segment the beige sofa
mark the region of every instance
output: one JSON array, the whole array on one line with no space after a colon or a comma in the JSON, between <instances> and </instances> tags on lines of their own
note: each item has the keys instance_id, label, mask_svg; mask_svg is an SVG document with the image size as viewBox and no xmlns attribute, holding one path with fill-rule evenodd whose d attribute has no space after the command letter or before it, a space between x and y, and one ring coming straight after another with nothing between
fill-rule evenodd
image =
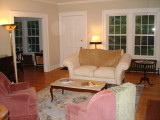
<instances>
[{"instance_id":1,"label":"beige sofa","mask_svg":"<svg viewBox=\"0 0 160 120\"><path fill-rule=\"evenodd\" d=\"M64 59L63 64L64 66L68 67L69 73L69 77L73 79L93 80L96 81L104 81L111 84L115 84L120 85L122 82L125 76L125 70L127 70L129 68L131 60L131 56L130 55L126 53L124 55L123 50L112 50L94 49L80 49L79 51Z\"/></svg>"}]
</instances>

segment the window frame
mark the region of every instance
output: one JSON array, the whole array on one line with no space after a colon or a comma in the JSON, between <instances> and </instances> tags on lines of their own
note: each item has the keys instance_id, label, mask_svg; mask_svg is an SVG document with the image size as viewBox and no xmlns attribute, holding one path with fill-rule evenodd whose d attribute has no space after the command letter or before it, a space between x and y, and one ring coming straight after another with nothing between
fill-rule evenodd
<instances>
[{"instance_id":1,"label":"window frame","mask_svg":"<svg viewBox=\"0 0 160 120\"><path fill-rule=\"evenodd\" d=\"M127 33L126 49L126 53L129 53L132 57L134 59L160 59L160 54L157 52L160 51L160 34L159 36L158 31L160 31L160 9L158 8L138 8L136 9L125 9L107 10L103 10L102 13L102 26L103 34L102 32L103 42L103 49L107 49L108 51L108 40L109 26L107 30L108 23L107 25L108 16L115 16L126 15L127 17L127 30L126 35ZM135 35L135 17L133 17L137 14L155 14L155 26L156 28L155 33L155 37L154 56L134 55L135 43L134 39Z\"/></svg>"},{"instance_id":2,"label":"window frame","mask_svg":"<svg viewBox=\"0 0 160 120\"><path fill-rule=\"evenodd\" d=\"M133 43L134 41L133 45L134 43L133 52L134 57L138 58L139 57L152 58L156 58L156 49L157 39L156 34L158 25L157 27L157 15L154 13L150 12L146 13L147 12L142 13L138 12L140 13L135 13L134 16L134 21L133 26L134 24L133 32L134 30L133 37ZM154 52L153 56L145 55L135 55L135 37L136 35L143 36L152 36L153 35L154 37ZM145 15L154 15L155 16L154 20L155 30L154 34L142 34L143 33L139 34L137 34L135 33L135 29L136 21L135 23L136 19L136 16L138 15L142 15L140 16Z\"/></svg>"},{"instance_id":3,"label":"window frame","mask_svg":"<svg viewBox=\"0 0 160 120\"><path fill-rule=\"evenodd\" d=\"M42 36L42 29L41 31L42 28L41 23L41 19L37 18L17 18L17 20L16 18L14 22L22 22L22 32L23 36L22 37L23 41L22 39L23 43L23 54L32 55L36 52L28 52L28 32L27 21L38 21L39 23L39 50L41 51L43 47Z\"/></svg>"},{"instance_id":4,"label":"window frame","mask_svg":"<svg viewBox=\"0 0 160 120\"><path fill-rule=\"evenodd\" d=\"M126 37L126 45L125 43L126 51L127 53L127 15L108 15L108 19L107 17L108 21L107 22L108 26L107 24L108 28L108 31L107 36L108 42L107 40L108 43L106 47L108 48L109 51L109 44L110 46L109 41L109 37L112 36L116 37L117 36L121 37L124 36ZM113 17L120 16L120 17L125 16L126 18L126 25L125 23L126 27L126 33L124 34L120 33L120 34L113 33L115 34L110 34L109 31L110 24L109 23L109 17L111 16ZM120 26L120 31L122 26L121 25L122 25L124 24L120 24ZM120 47L124 46L120 43L120 45L119 43ZM114 45L113 43L114 47L116 46L115 42ZM116 27L115 23L113 26ZM115 30L114 31L115 33ZM121 40L120 39L120 41L121 41ZM116 49L115 48L115 50L116 50Z\"/></svg>"}]
</instances>

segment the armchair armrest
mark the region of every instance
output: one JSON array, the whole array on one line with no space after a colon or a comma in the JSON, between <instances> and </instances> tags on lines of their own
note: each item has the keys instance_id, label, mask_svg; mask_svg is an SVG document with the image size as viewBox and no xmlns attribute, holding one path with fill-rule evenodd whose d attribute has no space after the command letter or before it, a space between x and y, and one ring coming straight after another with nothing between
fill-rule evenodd
<instances>
[{"instance_id":1,"label":"armchair armrest","mask_svg":"<svg viewBox=\"0 0 160 120\"><path fill-rule=\"evenodd\" d=\"M28 89L29 87L29 83L27 82L22 82L18 83L10 84L10 91L13 92L14 91Z\"/></svg>"},{"instance_id":2,"label":"armchair armrest","mask_svg":"<svg viewBox=\"0 0 160 120\"><path fill-rule=\"evenodd\" d=\"M65 116L66 120L76 120L73 118L78 118L79 117L78 113L79 114L83 115L87 110L86 108L82 107L77 104L67 103L65 110ZM82 119L77 119L80 120Z\"/></svg>"},{"instance_id":3,"label":"armchair armrest","mask_svg":"<svg viewBox=\"0 0 160 120\"><path fill-rule=\"evenodd\" d=\"M29 110L29 106L28 102L29 104L30 95L29 95L25 93L21 94L10 94L5 97L4 104L9 110L10 114L10 116L14 115L15 116L21 114L23 117L23 113L25 116L27 112L28 114Z\"/></svg>"},{"instance_id":4,"label":"armchair armrest","mask_svg":"<svg viewBox=\"0 0 160 120\"><path fill-rule=\"evenodd\" d=\"M124 79L124 74L126 69L127 70L129 68L131 61L131 55L126 53L121 57L121 58L117 66L116 67L115 78L118 85L120 85L121 84L123 79Z\"/></svg>"},{"instance_id":5,"label":"armchair armrest","mask_svg":"<svg viewBox=\"0 0 160 120\"><path fill-rule=\"evenodd\" d=\"M68 57L63 60L63 65L67 67L68 67L69 73L69 75L70 79L73 75L73 71L76 67L80 66L78 54L78 52L75 53Z\"/></svg>"}]
</instances>

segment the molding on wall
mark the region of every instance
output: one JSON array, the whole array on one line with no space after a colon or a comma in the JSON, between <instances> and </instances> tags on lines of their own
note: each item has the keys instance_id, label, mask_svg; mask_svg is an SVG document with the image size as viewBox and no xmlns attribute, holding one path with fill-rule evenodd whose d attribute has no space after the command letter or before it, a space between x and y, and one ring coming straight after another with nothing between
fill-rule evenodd
<instances>
[{"instance_id":1,"label":"molding on wall","mask_svg":"<svg viewBox=\"0 0 160 120\"><path fill-rule=\"evenodd\" d=\"M113 1L120 1L118 0L86 0L84 1L80 0L82 1L69 2L65 2L57 3L57 5L65 5L72 4L76 4L89 3L100 2Z\"/></svg>"},{"instance_id":2,"label":"molding on wall","mask_svg":"<svg viewBox=\"0 0 160 120\"><path fill-rule=\"evenodd\" d=\"M60 64L55 64L57 65L50 66L50 71L54 70L60 67Z\"/></svg>"},{"instance_id":3,"label":"molding on wall","mask_svg":"<svg viewBox=\"0 0 160 120\"><path fill-rule=\"evenodd\" d=\"M46 3L51 4L58 5L62 5L75 4L89 3L100 2L113 1L120 1L118 0L75 0L77 1L72 0L71 2L56 2L53 0L34 0L34 1ZM58 1L59 0L57 0L57 1Z\"/></svg>"},{"instance_id":4,"label":"molding on wall","mask_svg":"<svg viewBox=\"0 0 160 120\"><path fill-rule=\"evenodd\" d=\"M45 3L57 5L57 3L52 0L33 0L35 1Z\"/></svg>"}]
</instances>

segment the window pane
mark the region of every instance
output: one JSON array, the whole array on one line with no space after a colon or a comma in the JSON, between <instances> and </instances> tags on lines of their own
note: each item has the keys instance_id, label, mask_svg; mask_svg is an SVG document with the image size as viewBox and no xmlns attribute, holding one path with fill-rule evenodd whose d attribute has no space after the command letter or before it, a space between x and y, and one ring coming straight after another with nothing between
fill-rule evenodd
<instances>
[{"instance_id":1,"label":"window pane","mask_svg":"<svg viewBox=\"0 0 160 120\"><path fill-rule=\"evenodd\" d=\"M148 46L148 55L152 55L153 57L154 53L154 46Z\"/></svg>"},{"instance_id":2,"label":"window pane","mask_svg":"<svg viewBox=\"0 0 160 120\"><path fill-rule=\"evenodd\" d=\"M32 29L32 36L35 36L36 34L36 30L34 29Z\"/></svg>"},{"instance_id":3,"label":"window pane","mask_svg":"<svg viewBox=\"0 0 160 120\"><path fill-rule=\"evenodd\" d=\"M115 50L120 49L120 45L115 45Z\"/></svg>"},{"instance_id":4,"label":"window pane","mask_svg":"<svg viewBox=\"0 0 160 120\"><path fill-rule=\"evenodd\" d=\"M136 24L141 24L141 16L136 16Z\"/></svg>"},{"instance_id":5,"label":"window pane","mask_svg":"<svg viewBox=\"0 0 160 120\"><path fill-rule=\"evenodd\" d=\"M142 41L141 45L147 45L147 36L142 36Z\"/></svg>"},{"instance_id":6,"label":"window pane","mask_svg":"<svg viewBox=\"0 0 160 120\"><path fill-rule=\"evenodd\" d=\"M115 16L115 23L116 25L120 25L120 16Z\"/></svg>"},{"instance_id":7,"label":"window pane","mask_svg":"<svg viewBox=\"0 0 160 120\"><path fill-rule=\"evenodd\" d=\"M137 34L141 34L141 25L136 25L136 28L135 33Z\"/></svg>"},{"instance_id":8,"label":"window pane","mask_svg":"<svg viewBox=\"0 0 160 120\"><path fill-rule=\"evenodd\" d=\"M121 34L126 34L126 25L122 25L121 28Z\"/></svg>"},{"instance_id":9,"label":"window pane","mask_svg":"<svg viewBox=\"0 0 160 120\"><path fill-rule=\"evenodd\" d=\"M154 45L154 37L153 36L149 36L148 39L148 45Z\"/></svg>"},{"instance_id":10,"label":"window pane","mask_svg":"<svg viewBox=\"0 0 160 120\"><path fill-rule=\"evenodd\" d=\"M109 36L109 44L114 44L114 36Z\"/></svg>"},{"instance_id":11,"label":"window pane","mask_svg":"<svg viewBox=\"0 0 160 120\"><path fill-rule=\"evenodd\" d=\"M28 45L28 52L31 52L32 50L31 45Z\"/></svg>"},{"instance_id":12,"label":"window pane","mask_svg":"<svg viewBox=\"0 0 160 120\"><path fill-rule=\"evenodd\" d=\"M114 50L114 45L109 45L109 50Z\"/></svg>"},{"instance_id":13,"label":"window pane","mask_svg":"<svg viewBox=\"0 0 160 120\"><path fill-rule=\"evenodd\" d=\"M39 44L39 37L36 37L36 44Z\"/></svg>"},{"instance_id":14,"label":"window pane","mask_svg":"<svg viewBox=\"0 0 160 120\"><path fill-rule=\"evenodd\" d=\"M135 45L140 45L140 36L135 36Z\"/></svg>"},{"instance_id":15,"label":"window pane","mask_svg":"<svg viewBox=\"0 0 160 120\"><path fill-rule=\"evenodd\" d=\"M149 34L154 34L154 25L149 25Z\"/></svg>"},{"instance_id":16,"label":"window pane","mask_svg":"<svg viewBox=\"0 0 160 120\"><path fill-rule=\"evenodd\" d=\"M39 52L39 45L36 45L36 52Z\"/></svg>"},{"instance_id":17,"label":"window pane","mask_svg":"<svg viewBox=\"0 0 160 120\"><path fill-rule=\"evenodd\" d=\"M120 34L120 26L115 26L115 34Z\"/></svg>"},{"instance_id":18,"label":"window pane","mask_svg":"<svg viewBox=\"0 0 160 120\"><path fill-rule=\"evenodd\" d=\"M39 29L36 29L36 36L39 36Z\"/></svg>"},{"instance_id":19,"label":"window pane","mask_svg":"<svg viewBox=\"0 0 160 120\"><path fill-rule=\"evenodd\" d=\"M147 34L148 32L148 25L142 25L142 34Z\"/></svg>"},{"instance_id":20,"label":"window pane","mask_svg":"<svg viewBox=\"0 0 160 120\"><path fill-rule=\"evenodd\" d=\"M120 36L115 36L115 45L120 45Z\"/></svg>"},{"instance_id":21,"label":"window pane","mask_svg":"<svg viewBox=\"0 0 160 120\"><path fill-rule=\"evenodd\" d=\"M126 24L126 16L121 16L121 24Z\"/></svg>"},{"instance_id":22,"label":"window pane","mask_svg":"<svg viewBox=\"0 0 160 120\"><path fill-rule=\"evenodd\" d=\"M154 15L149 15L149 24L154 24Z\"/></svg>"},{"instance_id":23,"label":"window pane","mask_svg":"<svg viewBox=\"0 0 160 120\"><path fill-rule=\"evenodd\" d=\"M109 34L114 34L114 26L109 26Z\"/></svg>"},{"instance_id":24,"label":"window pane","mask_svg":"<svg viewBox=\"0 0 160 120\"><path fill-rule=\"evenodd\" d=\"M109 25L114 25L114 16L110 16L109 19Z\"/></svg>"},{"instance_id":25,"label":"window pane","mask_svg":"<svg viewBox=\"0 0 160 120\"><path fill-rule=\"evenodd\" d=\"M140 46L135 46L135 55L140 55Z\"/></svg>"},{"instance_id":26,"label":"window pane","mask_svg":"<svg viewBox=\"0 0 160 120\"><path fill-rule=\"evenodd\" d=\"M147 46L142 46L141 49L141 55L147 55Z\"/></svg>"},{"instance_id":27,"label":"window pane","mask_svg":"<svg viewBox=\"0 0 160 120\"><path fill-rule=\"evenodd\" d=\"M142 24L148 24L148 15L143 15L142 18Z\"/></svg>"},{"instance_id":28,"label":"window pane","mask_svg":"<svg viewBox=\"0 0 160 120\"><path fill-rule=\"evenodd\" d=\"M121 45L126 45L126 36L121 36Z\"/></svg>"},{"instance_id":29,"label":"window pane","mask_svg":"<svg viewBox=\"0 0 160 120\"><path fill-rule=\"evenodd\" d=\"M33 35L31 33L31 29L28 29L28 36L29 36Z\"/></svg>"},{"instance_id":30,"label":"window pane","mask_svg":"<svg viewBox=\"0 0 160 120\"><path fill-rule=\"evenodd\" d=\"M32 52L36 52L35 45L32 45Z\"/></svg>"}]
</instances>

